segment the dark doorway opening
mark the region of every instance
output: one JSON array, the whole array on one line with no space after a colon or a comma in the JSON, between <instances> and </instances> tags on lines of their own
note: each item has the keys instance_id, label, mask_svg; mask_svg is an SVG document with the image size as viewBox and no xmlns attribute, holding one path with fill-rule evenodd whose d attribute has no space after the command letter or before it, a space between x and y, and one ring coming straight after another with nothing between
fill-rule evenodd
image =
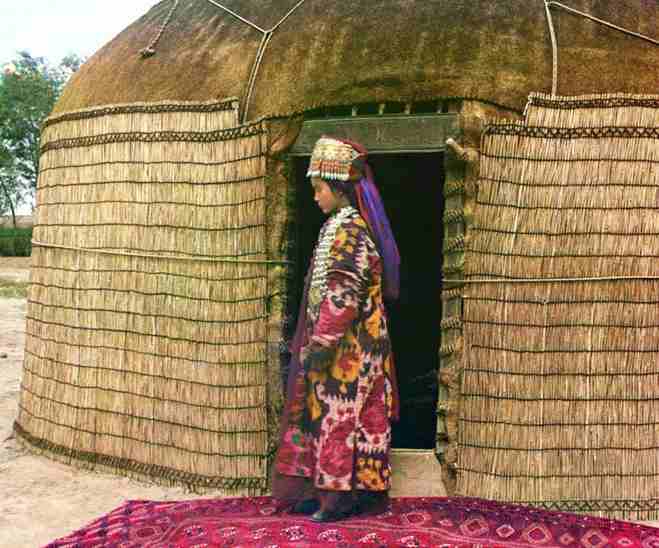
<instances>
[{"instance_id":1,"label":"dark doorway opening","mask_svg":"<svg viewBox=\"0 0 659 548\"><path fill-rule=\"evenodd\" d=\"M393 447L404 448L431 449L435 447L436 430L437 374L439 359L441 308L441 277L443 230L443 158L441 153L391 154L370 156L369 160L398 244L401 256L401 284L400 299L394 303L387 303L389 325L399 384L401 411L400 421L393 426ZM325 218L314 202L311 187L305 176L309 161L308 157L295 158L296 216L291 237L295 243L290 252L290 260L294 262L287 313L296 320L303 287L304 278L319 231Z\"/></svg>"}]
</instances>

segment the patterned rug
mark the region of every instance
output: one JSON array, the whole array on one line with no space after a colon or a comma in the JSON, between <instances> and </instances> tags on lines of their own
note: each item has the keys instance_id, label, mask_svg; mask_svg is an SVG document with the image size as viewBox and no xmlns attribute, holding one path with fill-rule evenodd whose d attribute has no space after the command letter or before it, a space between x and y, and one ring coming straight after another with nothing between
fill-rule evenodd
<instances>
[{"instance_id":1,"label":"patterned rug","mask_svg":"<svg viewBox=\"0 0 659 548\"><path fill-rule=\"evenodd\" d=\"M267 497L254 498L212 499L174 502L130 501L73 534L49 544L48 548L136 547L165 548L252 547L260 548L353 547L483 547L640 548L659 548L659 529L625 522L536 509L469 498L393 498L388 511L374 517L356 517L332 524L316 524L306 517L290 515L286 508Z\"/></svg>"}]
</instances>

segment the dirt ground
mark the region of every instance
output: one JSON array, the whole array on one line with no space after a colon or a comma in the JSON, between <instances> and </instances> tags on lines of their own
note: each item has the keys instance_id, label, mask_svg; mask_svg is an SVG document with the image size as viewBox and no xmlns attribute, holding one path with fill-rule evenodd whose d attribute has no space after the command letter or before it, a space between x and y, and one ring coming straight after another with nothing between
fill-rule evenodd
<instances>
[{"instance_id":1,"label":"dirt ground","mask_svg":"<svg viewBox=\"0 0 659 548\"><path fill-rule=\"evenodd\" d=\"M131 479L77 469L27 452L18 445L12 434L12 426L17 414L25 339L26 300L23 295L29 278L30 259L0 257L0 495L0 548L32 548L40 546L82 527L87 523L113 509L128 499L174 500L198 497L180 488L170 488L137 482ZM403 451L392 457L393 465L399 472L394 474L393 496L415 495L440 496L445 495L441 479L441 472L432 453L427 451Z\"/></svg>"},{"instance_id":2,"label":"dirt ground","mask_svg":"<svg viewBox=\"0 0 659 548\"><path fill-rule=\"evenodd\" d=\"M0 548L32 548L44 545L79 528L116 507L127 499L145 499L172 500L193 497L182 489L143 484L125 478L79 470L50 460L44 457L32 455L20 448L12 436L12 424L16 417L25 338L26 299L22 298L0 298ZM29 277L29 259L0 257L0 285L26 282Z\"/></svg>"},{"instance_id":3,"label":"dirt ground","mask_svg":"<svg viewBox=\"0 0 659 548\"><path fill-rule=\"evenodd\" d=\"M6 298L0 291L0 495L0 548L32 548L44 545L81 527L118 506L127 499L173 500L198 497L180 488L170 488L137 482L123 477L80 470L31 454L20 448L12 434L12 426L17 413L25 338L26 298ZM403 450L391 456L394 472L393 496L445 496L440 477L440 471L432 452ZM0 257L0 286L20 287L29 281L29 258L12 258Z\"/></svg>"},{"instance_id":4,"label":"dirt ground","mask_svg":"<svg viewBox=\"0 0 659 548\"><path fill-rule=\"evenodd\" d=\"M0 257L0 278L3 280L8 280L13 282L28 281L29 277L30 257Z\"/></svg>"}]
</instances>

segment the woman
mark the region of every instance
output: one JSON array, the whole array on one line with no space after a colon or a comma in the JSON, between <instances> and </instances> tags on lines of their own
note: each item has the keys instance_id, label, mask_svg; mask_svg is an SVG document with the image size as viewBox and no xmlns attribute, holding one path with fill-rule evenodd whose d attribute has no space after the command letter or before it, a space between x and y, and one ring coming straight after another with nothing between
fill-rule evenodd
<instances>
[{"instance_id":1,"label":"woman","mask_svg":"<svg viewBox=\"0 0 659 548\"><path fill-rule=\"evenodd\" d=\"M389 455L391 434L390 421L398 417L398 400L394 369L383 298L398 298L398 251L366 158L366 150L356 143L324 137L315 144L307 176L311 178L316 203L329 218L322 227L307 278L294 341L287 385L287 400L282 420L281 437L273 474L273 495L295 503L295 512L310 513L315 521L331 521L385 504L391 478Z\"/></svg>"}]
</instances>

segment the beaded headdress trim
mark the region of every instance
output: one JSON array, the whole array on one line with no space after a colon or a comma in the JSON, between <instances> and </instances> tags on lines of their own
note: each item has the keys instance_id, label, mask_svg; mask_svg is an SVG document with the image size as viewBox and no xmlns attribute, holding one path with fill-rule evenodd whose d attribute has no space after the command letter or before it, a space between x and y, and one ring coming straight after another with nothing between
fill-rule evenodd
<instances>
[{"instance_id":1,"label":"beaded headdress trim","mask_svg":"<svg viewBox=\"0 0 659 548\"><path fill-rule=\"evenodd\" d=\"M353 162L358 158L365 155L358 151L349 144L329 137L321 137L316 143L312 152L309 168L307 172L307 177L319 177L326 180L347 181L354 177L355 172L353 168Z\"/></svg>"}]
</instances>

